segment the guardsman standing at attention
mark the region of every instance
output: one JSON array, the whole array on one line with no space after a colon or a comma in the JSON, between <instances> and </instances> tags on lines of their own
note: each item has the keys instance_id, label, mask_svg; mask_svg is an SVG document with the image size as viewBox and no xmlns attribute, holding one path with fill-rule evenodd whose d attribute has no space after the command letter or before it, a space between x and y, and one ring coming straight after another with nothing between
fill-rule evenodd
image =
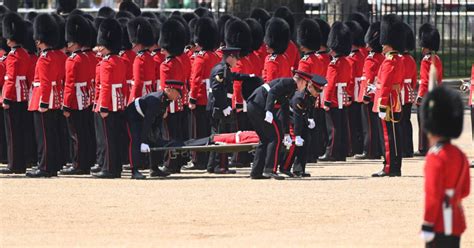
<instances>
[{"instance_id":1,"label":"guardsman standing at attention","mask_svg":"<svg viewBox=\"0 0 474 248\"><path fill-rule=\"evenodd\" d=\"M418 37L419 44L422 49L421 53L423 57L420 68L420 81L418 90L418 94L415 105L420 106L424 96L428 91L429 85L432 79L438 85L442 84L443 74L443 68L441 59L436 53L440 47L440 35L437 29L432 24L426 23L419 28ZM426 135L423 129L423 125L419 116L418 116L419 130L419 144L418 151L413 155L418 156L425 156L425 155L429 148ZM432 64L436 70L436 78L430 78L430 71Z\"/></svg>"},{"instance_id":2,"label":"guardsman standing at attention","mask_svg":"<svg viewBox=\"0 0 474 248\"><path fill-rule=\"evenodd\" d=\"M351 51L352 41L352 36L348 26L340 22L335 22L331 28L328 39L328 47L330 50L330 54L333 58L328 67L326 77L328 82L324 90L324 108L326 112L326 125L328 137L328 143L325 154L318 159L321 161L345 161L346 159L348 145L346 132L347 116L345 109L349 102L349 97L347 89L352 76L351 67L347 58Z\"/></svg>"},{"instance_id":3,"label":"guardsman standing at attention","mask_svg":"<svg viewBox=\"0 0 474 248\"><path fill-rule=\"evenodd\" d=\"M400 123L402 107L400 100L400 93L404 78L404 68L403 59L399 52L405 50L406 39L405 38L406 34L403 23L400 17L393 14L383 16L381 24L380 40L385 58L380 67L377 77L373 111L378 113L381 120L382 132L384 139L384 165L381 171L372 175L374 177L397 177L401 176L402 156L402 151Z\"/></svg>"},{"instance_id":4,"label":"guardsman standing at attention","mask_svg":"<svg viewBox=\"0 0 474 248\"><path fill-rule=\"evenodd\" d=\"M92 165L90 158L90 153L88 141L90 134L89 128L93 128L90 125L90 111L89 106L91 102L90 95L91 82L90 77L90 61L88 57L81 49L89 43L89 25L86 19L79 15L71 15L66 22L66 40L68 44L67 49L71 54L66 62L66 78L64 87L63 114L67 119L67 121L72 143L72 158L73 160L72 167L62 170L60 174L71 175L89 174Z\"/></svg>"},{"instance_id":5,"label":"guardsman standing at attention","mask_svg":"<svg viewBox=\"0 0 474 248\"><path fill-rule=\"evenodd\" d=\"M471 127L473 131L474 129L474 106L473 108L474 100L474 65L473 63L471 71L471 75L470 82L466 82L461 86L461 90L464 92L470 91L469 92L469 97L468 104L471 111L470 110L471 122ZM474 168L474 161L472 161L471 164L471 168ZM474 131L472 134L472 139L474 142Z\"/></svg>"},{"instance_id":6,"label":"guardsman standing at attention","mask_svg":"<svg viewBox=\"0 0 474 248\"><path fill-rule=\"evenodd\" d=\"M120 132L121 128L124 124L121 115L126 106L126 92L123 90L126 86L126 69L123 61L118 54L121 48L121 44L122 30L120 24L114 19L105 19L101 24L98 31L97 44L99 52L104 55L103 59L100 64L100 94L98 99L96 108L102 118L102 130L98 130L105 139L105 152L104 163L101 171L92 175L99 178L120 178L122 167L120 143L121 139Z\"/></svg>"},{"instance_id":7,"label":"guardsman standing at attention","mask_svg":"<svg viewBox=\"0 0 474 248\"><path fill-rule=\"evenodd\" d=\"M38 48L41 53L36 65L32 96L28 110L34 112L34 121L38 152L39 159L38 164L38 170L26 173L27 177L46 177L57 176L57 172L61 169L60 139L59 120L57 117L62 105L61 93L63 88L59 80L61 77L61 70L64 66L62 59L58 52L54 52L54 47L58 46L60 32L57 24L52 16L48 14L40 14L35 18L34 27L34 39Z\"/></svg>"},{"instance_id":8,"label":"guardsman standing at attention","mask_svg":"<svg viewBox=\"0 0 474 248\"><path fill-rule=\"evenodd\" d=\"M4 114L5 113L2 104L3 100L1 92L5 81L6 69L6 59L10 50L10 49L6 43L6 39L3 38L0 33L0 163L8 164L7 153L7 145L5 129ZM2 29L0 26L0 32Z\"/></svg>"},{"instance_id":9,"label":"guardsman standing at attention","mask_svg":"<svg viewBox=\"0 0 474 248\"><path fill-rule=\"evenodd\" d=\"M287 58L288 62L290 66L290 70L298 67L298 64L301 56L300 55L298 48L292 39L294 38L295 24L294 16L293 14L289 8L285 6L284 6L275 10L273 17L282 18L288 24L290 32L290 39L287 47L285 50L285 54Z\"/></svg>"},{"instance_id":10,"label":"guardsman standing at attention","mask_svg":"<svg viewBox=\"0 0 474 248\"><path fill-rule=\"evenodd\" d=\"M3 106L7 146L8 167L0 170L1 174L22 174L26 172L26 160L24 154L26 137L24 130L27 126L25 124L27 120L27 109L29 90L29 86L26 79L30 64L30 58L26 50L22 46L25 40L26 26L22 18L15 13L4 14L3 21L3 37L6 41L6 43L11 50L5 59L5 73L4 82L2 90Z\"/></svg>"},{"instance_id":11,"label":"guardsman standing at attention","mask_svg":"<svg viewBox=\"0 0 474 248\"><path fill-rule=\"evenodd\" d=\"M130 19L122 17L123 18L118 18L117 20L121 25L122 30L121 45L121 50L118 55L122 58L126 67L126 74L127 88L130 89L132 88L133 78L133 64L137 55L137 54L133 49L128 32L128 28L127 25L130 20ZM129 98L128 94L126 97Z\"/></svg>"},{"instance_id":12,"label":"guardsman standing at attention","mask_svg":"<svg viewBox=\"0 0 474 248\"><path fill-rule=\"evenodd\" d=\"M458 93L443 86L439 86L425 95L421 108L421 115L426 133L431 147L426 156L424 171L424 189L425 193L424 218L421 229L421 237L426 243L426 248L446 247L455 248L460 246L460 239L466 228L466 219L462 204L462 200L470 194L470 178L469 163L465 154L458 147L451 144L451 140L459 137L462 133L464 110L462 100Z\"/></svg>"},{"instance_id":13,"label":"guardsman standing at attention","mask_svg":"<svg viewBox=\"0 0 474 248\"><path fill-rule=\"evenodd\" d=\"M156 79L155 72L155 64L153 58L150 54L149 47L153 46L154 40L153 31L150 23L143 17L137 17L128 22L127 27L129 38L132 44L132 49L137 55L133 62L133 80L128 101L129 104L133 102L137 98L150 93L153 91L153 85Z\"/></svg>"},{"instance_id":14,"label":"guardsman standing at attention","mask_svg":"<svg viewBox=\"0 0 474 248\"><path fill-rule=\"evenodd\" d=\"M291 66L292 66L289 62L289 60L285 54L290 38L290 28L286 22L283 19L274 17L269 20L266 29L266 33L264 38L267 48L268 55L265 60L262 75L264 82L267 83L278 78L291 77Z\"/></svg>"},{"instance_id":15,"label":"guardsman standing at attention","mask_svg":"<svg viewBox=\"0 0 474 248\"><path fill-rule=\"evenodd\" d=\"M197 54L195 55L194 62L192 66L190 82L189 107L192 113L193 130L192 135L193 139L208 137L211 133L210 116L206 109L208 102L208 94L210 89L210 75L213 67L220 62L218 55L214 52L218 39L217 25L213 19L206 17L202 17L197 20L194 30L194 36L193 38L196 45ZM206 169L209 158L209 153L194 153L192 158L193 168L202 170Z\"/></svg>"}]
</instances>

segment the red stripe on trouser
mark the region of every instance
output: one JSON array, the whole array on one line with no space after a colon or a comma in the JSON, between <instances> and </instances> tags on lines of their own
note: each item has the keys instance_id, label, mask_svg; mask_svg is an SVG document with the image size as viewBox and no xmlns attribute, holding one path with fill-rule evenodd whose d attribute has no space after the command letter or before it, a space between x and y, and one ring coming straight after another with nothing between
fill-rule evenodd
<instances>
[{"instance_id":1,"label":"red stripe on trouser","mask_svg":"<svg viewBox=\"0 0 474 248\"><path fill-rule=\"evenodd\" d=\"M134 167L132 152L132 137L130 127L128 123L126 123L128 136L129 136L129 156L130 164L130 168L133 169Z\"/></svg>"},{"instance_id":2,"label":"red stripe on trouser","mask_svg":"<svg viewBox=\"0 0 474 248\"><path fill-rule=\"evenodd\" d=\"M332 133L331 131L332 135L332 141L330 147L331 147L330 156L333 157L333 153L335 138L335 125L334 120L330 114L327 115L330 117L332 124Z\"/></svg>"},{"instance_id":3,"label":"red stripe on trouser","mask_svg":"<svg viewBox=\"0 0 474 248\"><path fill-rule=\"evenodd\" d=\"M273 168L273 172L275 172L277 171L278 161L278 154L280 147L281 142L281 138L279 130L277 125L275 121L272 122L272 123L275 129L277 136L277 144L275 150L274 164Z\"/></svg>"},{"instance_id":4,"label":"red stripe on trouser","mask_svg":"<svg viewBox=\"0 0 474 248\"><path fill-rule=\"evenodd\" d=\"M284 164L284 168L286 171L290 167L291 163L295 150L295 145L292 145L289 151L288 155Z\"/></svg>"},{"instance_id":5,"label":"red stripe on trouser","mask_svg":"<svg viewBox=\"0 0 474 248\"><path fill-rule=\"evenodd\" d=\"M107 168L110 173L110 150L108 140L107 130L106 123L106 119L104 118L102 118L103 122L103 126L104 136L106 140L106 148L107 166L108 164Z\"/></svg>"},{"instance_id":6,"label":"red stripe on trouser","mask_svg":"<svg viewBox=\"0 0 474 248\"><path fill-rule=\"evenodd\" d=\"M384 171L385 173L389 173L390 171L390 160L391 162L390 145L389 136L386 124L387 123L383 120L381 120L383 129L384 140L385 150L385 164Z\"/></svg>"},{"instance_id":7,"label":"red stripe on trouser","mask_svg":"<svg viewBox=\"0 0 474 248\"><path fill-rule=\"evenodd\" d=\"M46 171L48 167L47 166L47 147L46 134L44 122L44 113L40 113L41 117L42 126L44 143L44 149L43 153L45 161L44 163Z\"/></svg>"}]
</instances>

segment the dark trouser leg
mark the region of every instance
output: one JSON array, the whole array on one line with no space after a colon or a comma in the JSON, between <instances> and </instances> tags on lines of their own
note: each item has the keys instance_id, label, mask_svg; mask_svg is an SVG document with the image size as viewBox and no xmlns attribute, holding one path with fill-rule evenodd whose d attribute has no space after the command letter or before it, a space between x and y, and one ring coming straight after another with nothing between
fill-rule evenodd
<instances>
[{"instance_id":1,"label":"dark trouser leg","mask_svg":"<svg viewBox=\"0 0 474 248\"><path fill-rule=\"evenodd\" d=\"M122 156L121 156L120 152L122 152L120 146L121 139L119 133L122 123L123 118L120 118L120 113L114 112L110 112L108 116L102 119L103 132L105 139L105 149L104 166L102 167L102 171L108 172L117 176L120 176L122 167L121 160Z\"/></svg>"},{"instance_id":2,"label":"dark trouser leg","mask_svg":"<svg viewBox=\"0 0 474 248\"><path fill-rule=\"evenodd\" d=\"M96 133L94 112L92 112L92 107L90 107L84 110L85 115L87 128L84 130L87 132L86 139L86 145L88 161L87 164L93 166L96 162L96 157L97 159L96 152L97 148L96 137Z\"/></svg>"},{"instance_id":3,"label":"dark trouser leg","mask_svg":"<svg viewBox=\"0 0 474 248\"><path fill-rule=\"evenodd\" d=\"M403 156L413 156L413 130L411 120L411 114L412 104L407 104L403 106L402 113L401 123L403 151Z\"/></svg>"},{"instance_id":4,"label":"dark trouser leg","mask_svg":"<svg viewBox=\"0 0 474 248\"><path fill-rule=\"evenodd\" d=\"M429 147L427 137L422 125L421 114L421 108L419 107L417 108L417 112L419 131L419 140L418 151L422 153L426 153L428 151Z\"/></svg>"},{"instance_id":5,"label":"dark trouser leg","mask_svg":"<svg viewBox=\"0 0 474 248\"><path fill-rule=\"evenodd\" d=\"M89 133L87 129L88 127L88 123L87 116L85 110L80 111L72 111L70 116L67 120L68 126L72 144L72 151L73 167L79 169L86 171L89 171L92 164L89 164L89 157L87 145L88 145L87 141Z\"/></svg>"},{"instance_id":6,"label":"dark trouser leg","mask_svg":"<svg viewBox=\"0 0 474 248\"><path fill-rule=\"evenodd\" d=\"M374 143L372 129L372 125L370 117L371 108L370 110L368 104L362 104L361 107L362 126L364 141L363 149L363 153L370 157L374 156L374 152L372 148L372 144Z\"/></svg>"},{"instance_id":7,"label":"dark trouser leg","mask_svg":"<svg viewBox=\"0 0 474 248\"><path fill-rule=\"evenodd\" d=\"M335 152L336 146L335 141L336 143L335 135L336 137L336 129L335 122L338 120L334 119L337 117L335 113L335 109L329 109L331 110L327 111L325 116L327 132L328 139L328 143L326 147L326 153L325 151L326 156L333 157L335 156Z\"/></svg>"},{"instance_id":8,"label":"dark trouser leg","mask_svg":"<svg viewBox=\"0 0 474 248\"><path fill-rule=\"evenodd\" d=\"M141 141L141 131L143 123L143 118L136 113L133 109L127 109L126 113L127 117L127 122L126 124L128 137L129 141L128 152L131 169L138 169L143 167L144 162L144 154L140 151Z\"/></svg>"},{"instance_id":9,"label":"dark trouser leg","mask_svg":"<svg viewBox=\"0 0 474 248\"><path fill-rule=\"evenodd\" d=\"M68 163L72 162L72 143L70 139L70 136L66 119L62 113L61 111L55 111L57 120L56 123L56 127L58 131L59 139L58 138L59 146L57 155L58 154L59 154L58 159L58 166L61 168L67 164Z\"/></svg>"},{"instance_id":10,"label":"dark trouser leg","mask_svg":"<svg viewBox=\"0 0 474 248\"><path fill-rule=\"evenodd\" d=\"M25 146L24 154L26 161L26 163L30 165L32 164L36 165L38 161L38 157L36 139L35 133L33 112L28 112L28 110L25 114L24 132Z\"/></svg>"},{"instance_id":11,"label":"dark trouser leg","mask_svg":"<svg viewBox=\"0 0 474 248\"><path fill-rule=\"evenodd\" d=\"M228 154L224 153L210 152L209 160L208 162L207 169L210 173L211 172L216 169L222 168L223 169L228 169ZM213 119L212 122L212 127L211 131L212 135L217 134L229 132L229 127L226 122L225 120L219 119Z\"/></svg>"},{"instance_id":12,"label":"dark trouser leg","mask_svg":"<svg viewBox=\"0 0 474 248\"><path fill-rule=\"evenodd\" d=\"M43 113L38 112L34 112L34 116L35 128L37 138L38 148L38 154L40 154L39 162L38 166L39 170L48 172L52 173L60 170L63 161L63 157L58 156L60 149L60 134L61 130L58 129L58 110L49 110Z\"/></svg>"},{"instance_id":13,"label":"dark trouser leg","mask_svg":"<svg viewBox=\"0 0 474 248\"><path fill-rule=\"evenodd\" d=\"M337 139L336 144L337 142L336 150L340 154L336 155L336 159L341 161L341 160L345 161L346 157L349 152L349 147L350 146L346 145L351 143L349 142L350 136L348 135L344 135L344 131L343 131L346 126L348 126L348 120L347 109L343 109L343 110L336 109L336 112L338 117L336 119L340 120L336 123L336 135Z\"/></svg>"},{"instance_id":14,"label":"dark trouser leg","mask_svg":"<svg viewBox=\"0 0 474 248\"><path fill-rule=\"evenodd\" d=\"M293 171L296 172L300 172L304 173L307 161L307 155L308 155L310 151L309 147L311 143L311 137L309 134L309 129L305 127L306 128L303 128L302 138L304 139L304 142L302 147L296 147L294 164Z\"/></svg>"},{"instance_id":15,"label":"dark trouser leg","mask_svg":"<svg viewBox=\"0 0 474 248\"><path fill-rule=\"evenodd\" d=\"M355 154L361 154L363 151L363 139L362 130L361 109L361 104L357 102L353 102L349 108L348 107L349 117L349 122L351 133L351 141L352 153Z\"/></svg>"},{"instance_id":16,"label":"dark trouser leg","mask_svg":"<svg viewBox=\"0 0 474 248\"><path fill-rule=\"evenodd\" d=\"M22 172L26 171L26 162L24 154L25 144L24 133L24 129L25 117L27 110L27 102L12 102L8 110L4 110L5 112L5 128L7 142L7 146L8 168L14 171Z\"/></svg>"},{"instance_id":17,"label":"dark trouser leg","mask_svg":"<svg viewBox=\"0 0 474 248\"><path fill-rule=\"evenodd\" d=\"M0 108L0 163L7 163L7 146L5 120L4 109L2 108Z\"/></svg>"},{"instance_id":18,"label":"dark trouser leg","mask_svg":"<svg viewBox=\"0 0 474 248\"><path fill-rule=\"evenodd\" d=\"M202 138L209 137L211 133L210 123L209 119L210 119L208 112L206 110L206 106L197 106L192 112L193 127L192 138L194 139L198 139ZM200 168L205 168L206 165L209 159L209 152L192 152L192 160L194 165Z\"/></svg>"},{"instance_id":19,"label":"dark trouser leg","mask_svg":"<svg viewBox=\"0 0 474 248\"><path fill-rule=\"evenodd\" d=\"M118 119L120 120L117 127L118 129L118 134L120 139L119 143L120 157L120 163L123 165L128 164L130 163L128 154L129 148L129 142L130 144L126 123L126 118L123 111L118 114ZM140 163L140 167L135 167L139 169L144 169L146 165L142 163L141 165Z\"/></svg>"},{"instance_id":20,"label":"dark trouser leg","mask_svg":"<svg viewBox=\"0 0 474 248\"><path fill-rule=\"evenodd\" d=\"M436 233L434 240L426 244L426 248L459 248L460 246L460 237L456 236L444 236L446 235L440 233Z\"/></svg>"},{"instance_id":21,"label":"dark trouser leg","mask_svg":"<svg viewBox=\"0 0 474 248\"><path fill-rule=\"evenodd\" d=\"M101 117L99 113L94 113L94 122L96 138L96 160L97 164L101 167L103 167L105 156L106 145L105 142L105 138L103 130L104 130L102 117Z\"/></svg>"},{"instance_id":22,"label":"dark trouser leg","mask_svg":"<svg viewBox=\"0 0 474 248\"><path fill-rule=\"evenodd\" d=\"M266 136L265 131L265 124L263 120L264 112L258 107L253 105L250 101L247 106L248 110L247 114L251 123L253 128L259 136L260 142L256 149L252 166L251 173L250 175L253 177L261 176L264 170L267 148L269 141Z\"/></svg>"},{"instance_id":23,"label":"dark trouser leg","mask_svg":"<svg viewBox=\"0 0 474 248\"><path fill-rule=\"evenodd\" d=\"M315 144L310 146L311 148L311 153L309 154L313 154L312 158L308 157L310 158L308 159L317 160L317 158L325 153L328 138L327 134L326 123L326 119L325 121L326 115L324 109L319 108L315 108L317 109L314 109L314 117L316 126L315 127L312 132L311 130L312 135L311 144Z\"/></svg>"}]
</instances>

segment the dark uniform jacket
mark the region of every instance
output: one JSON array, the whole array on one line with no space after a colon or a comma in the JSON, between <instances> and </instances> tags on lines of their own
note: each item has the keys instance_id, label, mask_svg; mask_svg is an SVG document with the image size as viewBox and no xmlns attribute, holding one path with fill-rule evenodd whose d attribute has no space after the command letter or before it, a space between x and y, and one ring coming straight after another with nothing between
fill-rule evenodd
<instances>
[{"instance_id":1,"label":"dark uniform jacket","mask_svg":"<svg viewBox=\"0 0 474 248\"><path fill-rule=\"evenodd\" d=\"M135 108L139 114L143 116L143 121L141 133L141 143L147 143L148 138L152 130L152 126L157 120L162 119L171 101L168 98L162 91L157 92L153 92L142 97L138 98L138 102L140 111L133 102L128 108Z\"/></svg>"}]
</instances>

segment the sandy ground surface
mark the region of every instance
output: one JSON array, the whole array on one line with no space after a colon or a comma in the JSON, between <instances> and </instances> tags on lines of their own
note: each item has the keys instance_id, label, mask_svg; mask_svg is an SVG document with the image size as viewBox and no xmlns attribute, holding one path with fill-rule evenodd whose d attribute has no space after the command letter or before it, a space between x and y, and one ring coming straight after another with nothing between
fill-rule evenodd
<instances>
[{"instance_id":1,"label":"sandy ground surface","mask_svg":"<svg viewBox=\"0 0 474 248\"><path fill-rule=\"evenodd\" d=\"M62 176L52 179L28 179L23 176L0 176L0 247L187 247L191 246L222 247L392 247L424 247L418 236L423 212L423 159L405 159L403 167L403 177L375 179L368 176L381 168L381 161L355 161L351 159L344 163L321 163L308 165L312 178L280 181L253 181L247 178L249 169L239 169L237 175L215 176L203 173L187 172L165 179L153 179L142 181L129 180L127 173L123 179L99 180L84 176ZM465 133L456 143L473 158L470 122L466 120ZM474 197L470 197L464 203L469 226L474 226ZM462 247L474 247L474 228L468 228L462 239Z\"/></svg>"}]
</instances>

